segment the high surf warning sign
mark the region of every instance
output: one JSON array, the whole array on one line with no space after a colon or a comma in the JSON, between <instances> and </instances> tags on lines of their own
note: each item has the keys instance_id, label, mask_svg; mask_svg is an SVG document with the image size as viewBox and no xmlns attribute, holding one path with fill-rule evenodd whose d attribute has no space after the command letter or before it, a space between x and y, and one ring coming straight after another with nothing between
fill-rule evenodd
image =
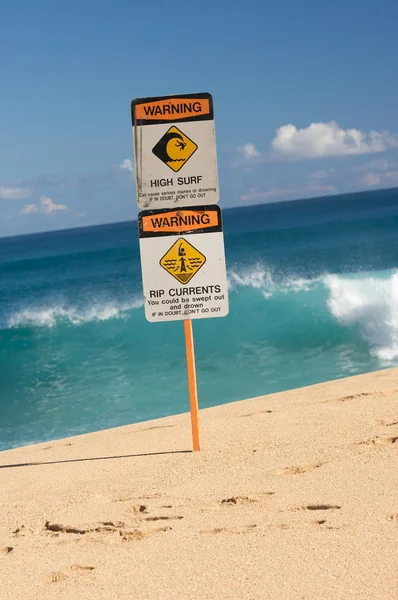
<instances>
[{"instance_id":1,"label":"high surf warning sign","mask_svg":"<svg viewBox=\"0 0 398 600\"><path fill-rule=\"evenodd\" d=\"M219 197L213 102L211 94L207 93L189 94L135 99L131 104L134 155L137 197L138 206L143 209L158 209L182 206L195 206L217 204Z\"/></svg>"},{"instance_id":2,"label":"high surf warning sign","mask_svg":"<svg viewBox=\"0 0 398 600\"><path fill-rule=\"evenodd\" d=\"M228 294L221 212L218 206L207 206L176 209L150 210L139 213L139 227L140 249L146 319L152 322L217 317L228 315Z\"/></svg>"}]
</instances>

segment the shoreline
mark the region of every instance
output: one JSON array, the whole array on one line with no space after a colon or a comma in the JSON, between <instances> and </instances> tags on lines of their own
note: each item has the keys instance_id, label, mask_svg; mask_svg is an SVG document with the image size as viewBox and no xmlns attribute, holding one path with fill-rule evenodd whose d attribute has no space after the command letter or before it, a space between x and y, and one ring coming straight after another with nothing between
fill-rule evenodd
<instances>
[{"instance_id":1,"label":"shoreline","mask_svg":"<svg viewBox=\"0 0 398 600\"><path fill-rule=\"evenodd\" d=\"M1 517L0 522L0 599L103 599L251 599L314 599L375 600L395 599L398 582L396 541L398 518L396 470L398 445L398 369L388 369L200 410L202 451L192 452L190 414L186 413L0 452Z\"/></svg>"},{"instance_id":2,"label":"shoreline","mask_svg":"<svg viewBox=\"0 0 398 600\"><path fill-rule=\"evenodd\" d=\"M186 425L191 436L190 412L187 410L183 412L145 420L123 425L119 425L112 427L79 434L30 443L20 446L0 450L0 462L3 454L7 452L22 451L41 447L74 440L88 436L95 436L108 433L122 431L127 428L141 430L141 426L145 426L145 430L148 430L147 425L154 429L161 428L161 424L169 420L180 419L187 420ZM350 382L355 383L356 379L378 375L385 372L392 373L398 371L398 367L394 367L370 372L307 385L297 388L291 388L281 391L224 403L204 408L200 408L200 397L199 400L199 417L204 416L209 411L216 411L221 410L225 407L231 407L237 405L245 405L259 401L270 400L278 400L287 395L298 394L302 391L318 388L321 390L322 386L327 386L341 382ZM187 408L189 404L188 389L187 391ZM397 376L397 388L398 386L398 374Z\"/></svg>"}]
</instances>

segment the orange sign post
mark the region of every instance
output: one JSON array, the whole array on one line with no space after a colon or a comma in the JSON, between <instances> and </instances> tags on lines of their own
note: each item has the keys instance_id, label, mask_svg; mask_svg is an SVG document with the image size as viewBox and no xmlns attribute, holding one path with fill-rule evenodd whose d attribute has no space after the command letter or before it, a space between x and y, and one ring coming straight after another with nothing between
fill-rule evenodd
<instances>
[{"instance_id":1,"label":"orange sign post","mask_svg":"<svg viewBox=\"0 0 398 600\"><path fill-rule=\"evenodd\" d=\"M197 390L196 373L194 350L193 332L191 320L184 320L184 327L186 350L189 394L190 404L193 449L195 452L200 450L199 431L198 400Z\"/></svg>"}]
</instances>

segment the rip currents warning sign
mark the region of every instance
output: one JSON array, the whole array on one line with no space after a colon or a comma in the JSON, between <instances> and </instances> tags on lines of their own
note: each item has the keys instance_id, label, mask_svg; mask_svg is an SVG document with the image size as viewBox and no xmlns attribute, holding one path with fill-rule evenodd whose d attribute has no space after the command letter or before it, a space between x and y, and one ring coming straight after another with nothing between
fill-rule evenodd
<instances>
[{"instance_id":1,"label":"rip currents warning sign","mask_svg":"<svg viewBox=\"0 0 398 600\"><path fill-rule=\"evenodd\" d=\"M139 235L145 309L146 319L153 322L215 317L228 315L228 290L221 216L221 209L215 206L143 211L139 215Z\"/></svg>"}]
</instances>

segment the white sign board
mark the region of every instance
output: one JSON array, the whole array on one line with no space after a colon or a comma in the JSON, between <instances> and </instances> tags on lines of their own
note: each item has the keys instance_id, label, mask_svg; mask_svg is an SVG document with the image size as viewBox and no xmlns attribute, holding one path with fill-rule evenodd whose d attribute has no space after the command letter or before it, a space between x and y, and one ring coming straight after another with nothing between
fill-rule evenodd
<instances>
[{"instance_id":1,"label":"white sign board","mask_svg":"<svg viewBox=\"0 0 398 600\"><path fill-rule=\"evenodd\" d=\"M131 104L135 169L138 206L143 209L161 209L170 207L193 206L216 204L219 200L218 178L214 122L214 116L212 96L208 93L199 93L174 96L167 96L135 99Z\"/></svg>"},{"instance_id":2,"label":"white sign board","mask_svg":"<svg viewBox=\"0 0 398 600\"><path fill-rule=\"evenodd\" d=\"M153 322L218 317L228 315L228 292L221 215L221 210L217 206L174 209L152 210L139 213L139 230L145 313L147 320Z\"/></svg>"}]
</instances>

